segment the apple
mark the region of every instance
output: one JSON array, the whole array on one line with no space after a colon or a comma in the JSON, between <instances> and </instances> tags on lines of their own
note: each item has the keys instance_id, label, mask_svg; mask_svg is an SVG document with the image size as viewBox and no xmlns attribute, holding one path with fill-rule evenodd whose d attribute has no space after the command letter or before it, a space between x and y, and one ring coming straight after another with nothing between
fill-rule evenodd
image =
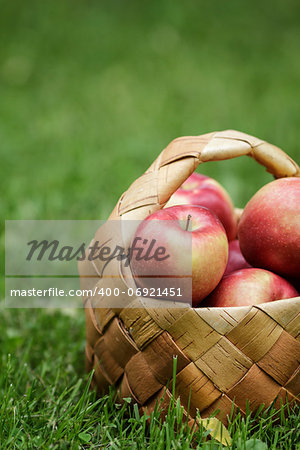
<instances>
[{"instance_id":1,"label":"apple","mask_svg":"<svg viewBox=\"0 0 300 450\"><path fill-rule=\"evenodd\" d=\"M229 242L229 252L228 261L224 275L225 276L237 270L245 268L249 268L251 267L249 263L247 262L242 254L240 249L240 245L238 239Z\"/></svg>"},{"instance_id":2,"label":"apple","mask_svg":"<svg viewBox=\"0 0 300 450\"><path fill-rule=\"evenodd\" d=\"M291 177L276 180L266 185L257 192L250 200L246 206L239 222L238 233L241 250L245 258L252 266L264 268L277 273L285 277L299 278L300 270L300 178L295 178Z\"/></svg>"},{"instance_id":3,"label":"apple","mask_svg":"<svg viewBox=\"0 0 300 450\"><path fill-rule=\"evenodd\" d=\"M196 307L217 285L224 274L228 258L228 242L224 228L216 216L209 209L199 206L182 205L167 208L154 212L139 224L132 242L130 264L132 273L138 288L153 289L153 295L157 294L158 288L181 288L181 297L176 300L189 301ZM152 246L152 256L158 256L151 258L135 249L141 242Z\"/></svg>"},{"instance_id":4,"label":"apple","mask_svg":"<svg viewBox=\"0 0 300 450\"><path fill-rule=\"evenodd\" d=\"M287 281L278 275L266 270L257 268L246 268L234 272L224 277L216 288L207 298L202 305L206 307L225 307L248 306L283 299L295 297L299 295L296 289Z\"/></svg>"},{"instance_id":5,"label":"apple","mask_svg":"<svg viewBox=\"0 0 300 450\"><path fill-rule=\"evenodd\" d=\"M235 213L233 204L227 191L215 180L207 176L197 173L193 173L171 197L166 205L166 207L185 204L203 206L214 212L222 223L226 231L229 242L237 237L237 219Z\"/></svg>"}]
</instances>

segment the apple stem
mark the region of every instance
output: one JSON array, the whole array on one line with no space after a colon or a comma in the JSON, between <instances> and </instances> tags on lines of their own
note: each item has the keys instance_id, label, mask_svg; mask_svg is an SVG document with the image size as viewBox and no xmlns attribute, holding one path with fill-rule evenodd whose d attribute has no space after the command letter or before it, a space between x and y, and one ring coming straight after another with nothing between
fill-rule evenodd
<instances>
[{"instance_id":1,"label":"apple stem","mask_svg":"<svg viewBox=\"0 0 300 450\"><path fill-rule=\"evenodd\" d=\"M185 231L187 231L189 227L190 221L192 217L190 214L189 214L187 218L186 228Z\"/></svg>"}]
</instances>

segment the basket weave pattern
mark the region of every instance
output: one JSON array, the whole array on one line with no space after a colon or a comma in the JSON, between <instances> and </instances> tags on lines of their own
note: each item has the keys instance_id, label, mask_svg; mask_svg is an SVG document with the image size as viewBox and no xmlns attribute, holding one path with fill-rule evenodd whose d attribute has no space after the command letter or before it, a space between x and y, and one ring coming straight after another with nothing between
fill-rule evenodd
<instances>
[{"instance_id":1,"label":"basket weave pattern","mask_svg":"<svg viewBox=\"0 0 300 450\"><path fill-rule=\"evenodd\" d=\"M156 401L164 395L163 401L166 406L172 395L166 386L172 377L172 356L177 355L176 391L186 409L190 399L189 419L195 417L197 408L204 418L217 409L221 410L219 417L225 422L233 403L245 413L246 402L250 401L250 406L253 411L263 402L267 407L276 399L296 401L300 393L300 297L247 307L215 308L167 308L142 307L141 300L124 295L124 308L100 308L102 298L97 299L97 308L93 308L93 299L84 297L87 329L86 360L87 370L95 369L94 384L100 393L106 390L110 384L117 384L120 398L131 397L140 405L141 410L152 410ZM175 191L201 163L234 158L243 155L251 156L277 178L289 176L300 176L299 166L280 149L264 141L237 131L228 130L194 137L182 137L171 142L142 176L135 181L119 200L109 219L114 220L143 219L151 213L163 207ZM81 284L82 289L88 289L95 285L124 288L125 280L120 267L116 265L116 277L111 279L100 278L101 262L84 261L80 264ZM98 229L94 239L104 241L105 233Z\"/></svg>"}]
</instances>

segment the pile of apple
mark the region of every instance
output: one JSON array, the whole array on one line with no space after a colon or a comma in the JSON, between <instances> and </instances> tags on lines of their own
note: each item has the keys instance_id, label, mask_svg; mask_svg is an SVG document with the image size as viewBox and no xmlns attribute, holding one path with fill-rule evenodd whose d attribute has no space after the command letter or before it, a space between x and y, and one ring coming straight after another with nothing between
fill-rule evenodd
<instances>
[{"instance_id":1,"label":"pile of apple","mask_svg":"<svg viewBox=\"0 0 300 450\"><path fill-rule=\"evenodd\" d=\"M167 288L186 273L186 266L192 273L192 303L194 307L221 307L251 305L298 296L300 276L300 178L283 178L267 184L252 197L239 218L228 193L216 180L194 172L172 196L164 208L148 216L138 227L135 236L164 248L169 257L158 261L154 259L146 261L135 257L131 261L131 268L137 285L142 288L153 288L153 277L161 275L162 279L167 280Z\"/></svg>"}]
</instances>

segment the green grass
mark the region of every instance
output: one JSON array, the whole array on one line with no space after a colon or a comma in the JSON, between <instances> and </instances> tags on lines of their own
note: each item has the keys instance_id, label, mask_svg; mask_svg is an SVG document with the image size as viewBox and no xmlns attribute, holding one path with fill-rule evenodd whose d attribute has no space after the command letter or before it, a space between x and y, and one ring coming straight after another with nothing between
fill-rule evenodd
<instances>
[{"instance_id":1,"label":"green grass","mask_svg":"<svg viewBox=\"0 0 300 450\"><path fill-rule=\"evenodd\" d=\"M188 449L192 447L212 449L223 448L213 440L209 440L208 432L202 428L189 429L182 417L182 412L178 402L170 408L165 422L160 422L158 411L153 412L151 426L147 426L147 417L139 415L137 408L129 404L129 398L122 407L114 398L116 393L112 390L110 394L97 400L94 393L88 390L88 375L84 374L81 364L84 344L84 321L82 316L66 316L57 311L48 315L39 310L17 310L12 312L1 308L0 325L6 328L6 334L0 336L2 355L0 362L0 448L42 448L113 448ZM270 410L255 417L249 415L245 421L238 415L230 421L228 429L232 439L232 449L296 449L300 441L300 409L290 408L286 415Z\"/></svg>"},{"instance_id":2,"label":"green grass","mask_svg":"<svg viewBox=\"0 0 300 450\"><path fill-rule=\"evenodd\" d=\"M203 2L172 0L137 2L103 1L89 0L86 5L78 0L46 1L30 0L26 6L19 0L11 2L0 0L1 13L0 20L0 111L1 163L4 168L0 181L2 196L0 211L2 217L14 219L90 219L105 218L120 195L151 163L161 150L176 136L233 128L256 135L282 147L292 156L299 159L300 104L300 62L297 56L300 42L299 29L300 6L298 0L242 2L235 0L226 3L219 1ZM242 206L252 193L270 177L247 158L234 161L204 165L201 169L218 178L229 190L238 206Z\"/></svg>"},{"instance_id":3,"label":"green grass","mask_svg":"<svg viewBox=\"0 0 300 450\"><path fill-rule=\"evenodd\" d=\"M154 0L150 2L109 0L16 1L0 0L0 124L1 190L0 213L2 219L105 219L121 194L152 162L159 152L175 137L233 128L258 136L280 146L299 162L300 96L299 24L300 6L298 0L207 2L168 0ZM81 310L70 316L58 312L10 310L2 308L0 319L1 366L0 375L1 406L0 447L86 447L90 445L141 448L164 440L175 448L189 448L192 434L183 426L173 430L174 416L161 426L154 420L150 429L145 426L145 419L137 417L126 408L114 406L112 395L97 402L86 389L88 379L83 370L84 320ZM243 206L249 197L271 177L247 157L236 160L202 165L201 171L218 179L229 191L237 206ZM291 411L286 421L276 423L270 416L233 423L231 429L235 448L243 448L247 439L258 437L271 448L295 448L297 440L295 429L299 423L298 411ZM4 241L2 220L0 245L2 274Z\"/></svg>"}]
</instances>

